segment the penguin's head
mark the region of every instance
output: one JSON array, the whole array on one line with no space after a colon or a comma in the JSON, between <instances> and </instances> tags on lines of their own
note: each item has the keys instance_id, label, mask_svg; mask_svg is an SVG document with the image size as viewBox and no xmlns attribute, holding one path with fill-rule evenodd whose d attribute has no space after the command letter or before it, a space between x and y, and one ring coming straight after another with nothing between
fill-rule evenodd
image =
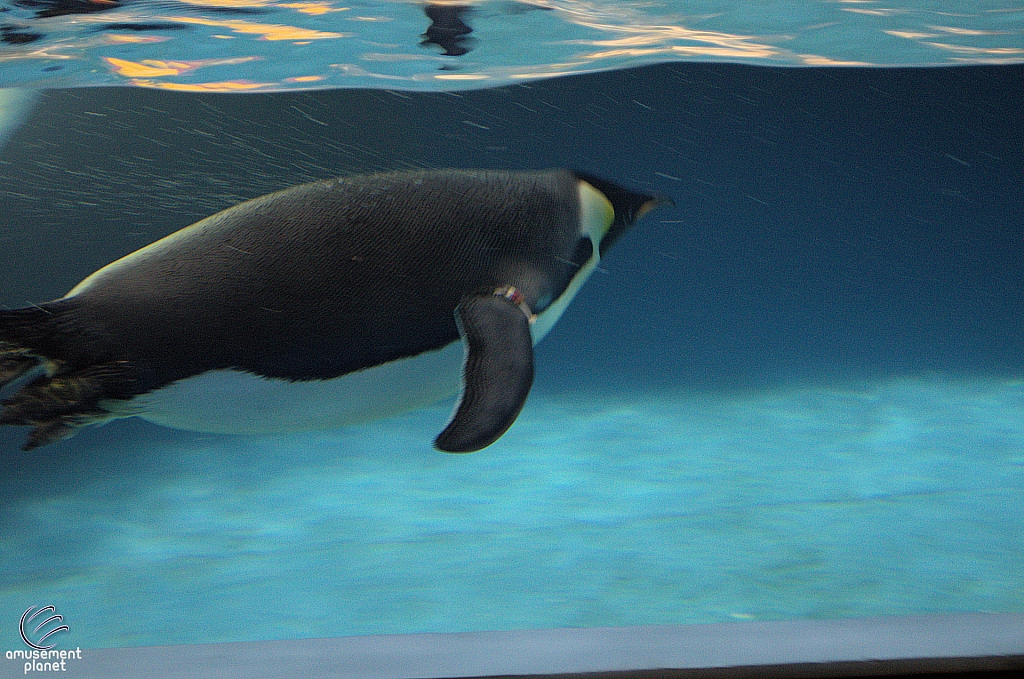
<instances>
[{"instance_id":1,"label":"penguin's head","mask_svg":"<svg viewBox=\"0 0 1024 679\"><path fill-rule=\"evenodd\" d=\"M608 248L640 218L649 211L665 204L674 204L671 199L663 196L632 192L616 184L586 173L571 171L578 183L579 233L575 252L567 263L570 275L564 288L553 298L549 295L539 295L532 298L530 306L537 314L531 329L534 342L540 341L555 324L567 306L593 271Z\"/></svg>"},{"instance_id":2,"label":"penguin's head","mask_svg":"<svg viewBox=\"0 0 1024 679\"><path fill-rule=\"evenodd\" d=\"M611 206L612 214L609 219L603 220L607 226L602 233L591 234L598 242L599 255L603 257L608 249L640 218L652 210L667 204L675 205L674 201L667 196L634 192L616 184L583 172L573 171L574 176L579 180L588 184L602 194Z\"/></svg>"}]
</instances>

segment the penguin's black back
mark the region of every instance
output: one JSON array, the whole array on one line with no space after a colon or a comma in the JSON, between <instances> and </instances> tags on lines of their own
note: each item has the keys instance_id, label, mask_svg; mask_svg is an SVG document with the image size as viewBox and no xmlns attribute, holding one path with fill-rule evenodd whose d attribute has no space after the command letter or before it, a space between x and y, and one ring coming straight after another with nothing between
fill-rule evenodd
<instances>
[{"instance_id":1,"label":"penguin's black back","mask_svg":"<svg viewBox=\"0 0 1024 679\"><path fill-rule=\"evenodd\" d=\"M288 380L326 379L445 346L460 337L453 312L465 295L511 284L523 290L531 307L562 293L580 264L572 261L579 238L578 179L562 170L523 173L442 170L380 174L310 183L260 197L218 213L101 271L64 298L46 306L85 340L71 361L124 360L144 370L147 389L214 369L235 369Z\"/></svg>"}]
</instances>

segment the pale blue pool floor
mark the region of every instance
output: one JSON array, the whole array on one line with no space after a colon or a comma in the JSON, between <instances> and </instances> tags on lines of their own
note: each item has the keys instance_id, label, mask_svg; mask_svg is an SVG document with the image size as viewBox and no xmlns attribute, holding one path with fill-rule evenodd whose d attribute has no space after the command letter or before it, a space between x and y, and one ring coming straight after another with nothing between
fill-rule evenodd
<instances>
[{"instance_id":1,"label":"pale blue pool floor","mask_svg":"<svg viewBox=\"0 0 1024 679\"><path fill-rule=\"evenodd\" d=\"M0 511L0 620L14 622L29 605L54 604L72 628L62 647L148 645L371 634L684 623L970 611L1024 612L1024 382L1004 380L946 380L935 377L713 397L678 393L534 393L516 425L496 445L470 456L449 456L428 446L448 414L448 404L382 423L327 433L255 438L222 437L170 432L143 424L121 423L79 437L63 452L37 451L17 466L24 478L3 478ZM2 626L0 646L17 647L16 623ZM8 436L4 455L19 455Z\"/></svg>"}]
</instances>

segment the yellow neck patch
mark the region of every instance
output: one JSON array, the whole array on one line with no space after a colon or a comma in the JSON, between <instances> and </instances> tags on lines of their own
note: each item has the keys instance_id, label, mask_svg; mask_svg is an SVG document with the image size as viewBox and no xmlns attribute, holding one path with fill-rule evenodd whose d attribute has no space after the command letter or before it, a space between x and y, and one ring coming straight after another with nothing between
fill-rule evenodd
<instances>
[{"instance_id":1,"label":"yellow neck patch","mask_svg":"<svg viewBox=\"0 0 1024 679\"><path fill-rule=\"evenodd\" d=\"M596 250L604 236L608 231L614 220L615 216L613 206L605 195L588 183L581 180L579 184L579 199L581 232L590 235Z\"/></svg>"}]
</instances>

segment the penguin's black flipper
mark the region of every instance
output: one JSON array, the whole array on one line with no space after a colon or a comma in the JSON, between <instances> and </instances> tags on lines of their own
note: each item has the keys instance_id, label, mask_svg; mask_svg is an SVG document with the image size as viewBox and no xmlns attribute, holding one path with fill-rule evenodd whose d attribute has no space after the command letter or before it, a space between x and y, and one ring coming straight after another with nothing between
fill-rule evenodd
<instances>
[{"instance_id":1,"label":"penguin's black flipper","mask_svg":"<svg viewBox=\"0 0 1024 679\"><path fill-rule=\"evenodd\" d=\"M464 384L462 395L453 418L435 440L435 447L443 452L464 453L477 451L496 441L513 423L524 405L533 381L533 353L528 310L511 295L497 294L471 297L462 301L456 311L456 317L466 349L463 378Z\"/></svg>"}]
</instances>

